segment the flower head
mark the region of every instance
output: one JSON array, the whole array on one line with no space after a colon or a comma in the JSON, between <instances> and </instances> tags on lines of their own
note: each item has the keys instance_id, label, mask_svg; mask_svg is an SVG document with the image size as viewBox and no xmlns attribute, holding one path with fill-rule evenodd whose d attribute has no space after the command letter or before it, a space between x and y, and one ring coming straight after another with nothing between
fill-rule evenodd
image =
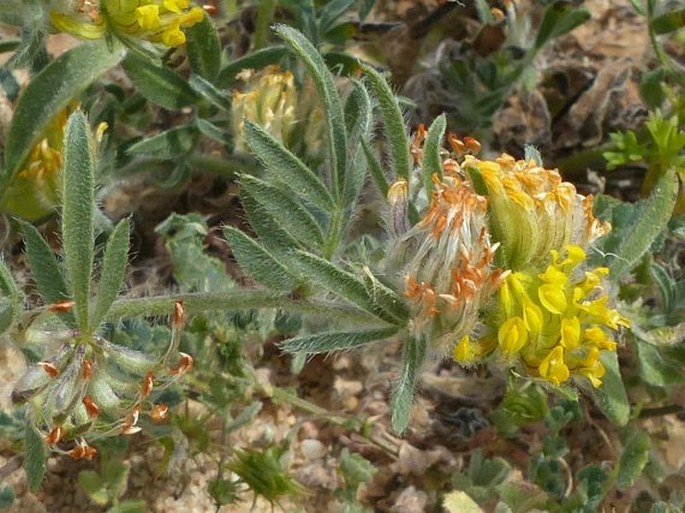
<instances>
[{"instance_id":1,"label":"flower head","mask_svg":"<svg viewBox=\"0 0 685 513\"><path fill-rule=\"evenodd\" d=\"M183 45L187 41L184 30L202 21L204 17L204 10L198 6L191 7L189 0L102 0L98 3L88 2L87 9L85 4L76 8L54 9L50 11L50 21L55 28L84 39L98 39L103 37L109 32L161 43L168 47Z\"/></svg>"}]
</instances>

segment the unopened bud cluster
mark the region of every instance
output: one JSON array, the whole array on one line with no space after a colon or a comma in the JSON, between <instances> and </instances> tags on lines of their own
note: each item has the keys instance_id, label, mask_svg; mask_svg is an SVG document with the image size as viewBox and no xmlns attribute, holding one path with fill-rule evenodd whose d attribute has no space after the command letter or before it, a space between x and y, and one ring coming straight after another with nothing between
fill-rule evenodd
<instances>
[{"instance_id":1,"label":"unopened bud cluster","mask_svg":"<svg viewBox=\"0 0 685 513\"><path fill-rule=\"evenodd\" d=\"M175 308L171 339L168 349L163 356L157 357L115 344L99 336L88 336L65 332L63 345L49 358L30 366L14 387L11 398L15 404L27 404L35 426L44 436L45 443L55 452L67 454L77 459L83 458L90 459L96 452L87 442L110 436L135 434L142 429L139 421L163 422L168 418L168 405L155 401L159 393L176 382L192 367L193 359L187 354L177 352L183 321L183 306L179 301ZM51 309L54 313L68 310L68 305L61 304Z\"/></svg>"}]
</instances>

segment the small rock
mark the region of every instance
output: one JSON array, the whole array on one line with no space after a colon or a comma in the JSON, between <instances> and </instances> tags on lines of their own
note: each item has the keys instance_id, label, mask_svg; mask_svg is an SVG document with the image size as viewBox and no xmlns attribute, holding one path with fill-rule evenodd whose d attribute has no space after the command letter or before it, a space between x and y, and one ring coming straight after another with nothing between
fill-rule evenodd
<instances>
[{"instance_id":1,"label":"small rock","mask_svg":"<svg viewBox=\"0 0 685 513\"><path fill-rule=\"evenodd\" d=\"M304 439L301 443L301 452L305 458L311 460L323 458L327 454L328 450L324 444L318 440L314 439Z\"/></svg>"}]
</instances>

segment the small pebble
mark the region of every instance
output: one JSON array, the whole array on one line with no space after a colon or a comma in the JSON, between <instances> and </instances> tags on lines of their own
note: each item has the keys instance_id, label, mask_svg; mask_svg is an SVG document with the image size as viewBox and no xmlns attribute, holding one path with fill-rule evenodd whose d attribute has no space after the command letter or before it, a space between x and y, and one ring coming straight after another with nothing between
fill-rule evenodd
<instances>
[{"instance_id":1,"label":"small pebble","mask_svg":"<svg viewBox=\"0 0 685 513\"><path fill-rule=\"evenodd\" d=\"M301 452L305 458L311 460L323 458L327 454L328 450L324 444L318 440L314 439L306 439L301 441Z\"/></svg>"}]
</instances>

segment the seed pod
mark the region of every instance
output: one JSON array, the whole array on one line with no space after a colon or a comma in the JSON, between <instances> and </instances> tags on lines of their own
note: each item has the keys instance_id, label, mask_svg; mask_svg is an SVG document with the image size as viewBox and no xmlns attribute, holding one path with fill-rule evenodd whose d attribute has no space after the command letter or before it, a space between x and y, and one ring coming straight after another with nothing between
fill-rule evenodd
<instances>
[{"instance_id":1,"label":"seed pod","mask_svg":"<svg viewBox=\"0 0 685 513\"><path fill-rule=\"evenodd\" d=\"M107 375L103 372L97 372L87 388L87 392L94 402L102 409L106 411L118 409L121 401L121 398L117 395L108 382Z\"/></svg>"},{"instance_id":2,"label":"seed pod","mask_svg":"<svg viewBox=\"0 0 685 513\"><path fill-rule=\"evenodd\" d=\"M95 337L94 341L97 345L104 353L107 359L116 363L116 365L123 369L134 373L143 375L158 362L156 359L142 352L130 349L110 342L100 337Z\"/></svg>"},{"instance_id":3,"label":"seed pod","mask_svg":"<svg viewBox=\"0 0 685 513\"><path fill-rule=\"evenodd\" d=\"M42 392L53 379L51 370L55 369L59 372L60 368L73 348L71 344L65 343L60 348L56 354L44 362L31 366L27 370L17 383L14 388L11 394L11 399L13 404L21 404Z\"/></svg>"},{"instance_id":4,"label":"seed pod","mask_svg":"<svg viewBox=\"0 0 685 513\"><path fill-rule=\"evenodd\" d=\"M44 405L46 413L51 417L67 415L81 399L83 391L83 379L81 371L85 354L86 347L80 344L77 348L71 361L50 389Z\"/></svg>"}]
</instances>

